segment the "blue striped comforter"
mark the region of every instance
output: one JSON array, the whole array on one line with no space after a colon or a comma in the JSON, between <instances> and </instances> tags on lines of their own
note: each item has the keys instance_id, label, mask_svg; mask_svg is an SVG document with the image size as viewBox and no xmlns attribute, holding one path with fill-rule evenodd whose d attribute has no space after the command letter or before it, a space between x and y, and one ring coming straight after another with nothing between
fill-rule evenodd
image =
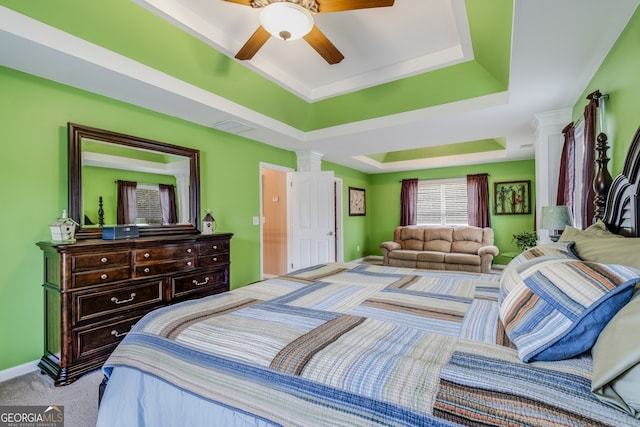
<instances>
[{"instance_id":1,"label":"blue striped comforter","mask_svg":"<svg viewBox=\"0 0 640 427\"><path fill-rule=\"evenodd\" d=\"M498 316L499 275L429 271L344 263L336 263L310 268L218 295L158 310L144 317L120 344L104 366L107 374L120 365L143 371L194 395L283 426L441 426L460 425L608 425L612 426L639 425L635 419L598 401L590 392L591 359L587 355L564 361L523 364L502 329Z\"/></svg>"}]
</instances>

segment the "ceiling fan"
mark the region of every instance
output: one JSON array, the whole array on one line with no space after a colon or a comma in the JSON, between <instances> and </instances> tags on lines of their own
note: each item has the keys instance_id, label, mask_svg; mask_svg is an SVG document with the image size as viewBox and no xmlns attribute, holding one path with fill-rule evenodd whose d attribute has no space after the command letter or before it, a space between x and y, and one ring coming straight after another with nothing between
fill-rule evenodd
<instances>
[{"instance_id":1,"label":"ceiling fan","mask_svg":"<svg viewBox=\"0 0 640 427\"><path fill-rule=\"evenodd\" d=\"M286 40L294 40L302 37L312 47L330 64L335 64L345 59L343 55L314 23L312 13L322 13L381 7L388 7L394 5L394 0L223 0L229 2L263 9L260 14L260 25L254 33L237 53L234 57L240 60L250 60L271 36Z\"/></svg>"}]
</instances>

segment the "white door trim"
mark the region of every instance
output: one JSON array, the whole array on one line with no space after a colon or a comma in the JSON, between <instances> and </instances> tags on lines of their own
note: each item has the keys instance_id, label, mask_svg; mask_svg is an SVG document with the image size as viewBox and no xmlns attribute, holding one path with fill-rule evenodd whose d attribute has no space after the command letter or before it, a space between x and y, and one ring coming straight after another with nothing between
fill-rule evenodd
<instances>
[{"instance_id":1,"label":"white door trim","mask_svg":"<svg viewBox=\"0 0 640 427\"><path fill-rule=\"evenodd\" d=\"M344 262L343 225L343 180L340 178L334 178L335 186L335 194L336 202L335 207L336 213L335 211L336 218L335 222L336 232L336 260L339 262Z\"/></svg>"}]
</instances>

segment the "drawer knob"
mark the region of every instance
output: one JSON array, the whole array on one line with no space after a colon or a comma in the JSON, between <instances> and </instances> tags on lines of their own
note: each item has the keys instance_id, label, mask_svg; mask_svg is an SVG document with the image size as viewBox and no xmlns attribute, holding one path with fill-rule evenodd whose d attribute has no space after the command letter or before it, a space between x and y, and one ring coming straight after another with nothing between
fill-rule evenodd
<instances>
[{"instance_id":1,"label":"drawer knob","mask_svg":"<svg viewBox=\"0 0 640 427\"><path fill-rule=\"evenodd\" d=\"M105 280L109 277L108 276L107 274L103 274L99 277L103 280Z\"/></svg>"},{"instance_id":2,"label":"drawer knob","mask_svg":"<svg viewBox=\"0 0 640 427\"><path fill-rule=\"evenodd\" d=\"M150 259L150 254L149 253L145 253L144 256L144 258L148 259L149 257Z\"/></svg>"},{"instance_id":3,"label":"drawer knob","mask_svg":"<svg viewBox=\"0 0 640 427\"><path fill-rule=\"evenodd\" d=\"M150 270L147 266L146 269L145 267L143 271L146 273L149 273L150 271Z\"/></svg>"},{"instance_id":4,"label":"drawer knob","mask_svg":"<svg viewBox=\"0 0 640 427\"><path fill-rule=\"evenodd\" d=\"M112 297L111 300L113 302L116 304L121 304L133 301L135 299L136 295L137 294L132 292L130 295L130 298L125 300L120 300L116 297Z\"/></svg>"},{"instance_id":5,"label":"drawer knob","mask_svg":"<svg viewBox=\"0 0 640 427\"><path fill-rule=\"evenodd\" d=\"M105 264L108 262L108 258L106 257L102 257L100 261Z\"/></svg>"},{"instance_id":6,"label":"drawer knob","mask_svg":"<svg viewBox=\"0 0 640 427\"><path fill-rule=\"evenodd\" d=\"M189 248L185 251L190 254L192 253L192 249L190 248Z\"/></svg>"},{"instance_id":7,"label":"drawer knob","mask_svg":"<svg viewBox=\"0 0 640 427\"><path fill-rule=\"evenodd\" d=\"M192 266L192 262L190 261L189 261L185 264L188 266Z\"/></svg>"},{"instance_id":8,"label":"drawer knob","mask_svg":"<svg viewBox=\"0 0 640 427\"><path fill-rule=\"evenodd\" d=\"M213 245L212 247L215 251L216 249L217 251L218 247L217 245Z\"/></svg>"},{"instance_id":9,"label":"drawer knob","mask_svg":"<svg viewBox=\"0 0 640 427\"><path fill-rule=\"evenodd\" d=\"M207 278L202 282L198 282L198 281L194 279L192 282L195 286L202 286L208 284L209 280L209 277L205 277Z\"/></svg>"},{"instance_id":10,"label":"drawer knob","mask_svg":"<svg viewBox=\"0 0 640 427\"><path fill-rule=\"evenodd\" d=\"M212 260L212 261L217 262L218 258L217 260L217 257L213 257Z\"/></svg>"},{"instance_id":11,"label":"drawer knob","mask_svg":"<svg viewBox=\"0 0 640 427\"><path fill-rule=\"evenodd\" d=\"M112 330L111 333L111 335L117 338L125 336L128 332L119 333L117 330Z\"/></svg>"}]
</instances>

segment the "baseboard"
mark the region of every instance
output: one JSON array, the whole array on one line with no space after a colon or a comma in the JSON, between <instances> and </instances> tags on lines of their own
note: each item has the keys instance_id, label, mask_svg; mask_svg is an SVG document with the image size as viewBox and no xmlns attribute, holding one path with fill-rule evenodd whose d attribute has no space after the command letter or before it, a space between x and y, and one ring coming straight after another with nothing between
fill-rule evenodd
<instances>
[{"instance_id":1,"label":"baseboard","mask_svg":"<svg viewBox=\"0 0 640 427\"><path fill-rule=\"evenodd\" d=\"M367 256L357 259L350 261L349 262L357 263L361 263L368 260L382 260L383 258L383 256L367 255Z\"/></svg>"},{"instance_id":2,"label":"baseboard","mask_svg":"<svg viewBox=\"0 0 640 427\"><path fill-rule=\"evenodd\" d=\"M25 364L13 367L0 371L0 382L3 382L25 374L38 370L39 359L34 361L26 363Z\"/></svg>"}]
</instances>

